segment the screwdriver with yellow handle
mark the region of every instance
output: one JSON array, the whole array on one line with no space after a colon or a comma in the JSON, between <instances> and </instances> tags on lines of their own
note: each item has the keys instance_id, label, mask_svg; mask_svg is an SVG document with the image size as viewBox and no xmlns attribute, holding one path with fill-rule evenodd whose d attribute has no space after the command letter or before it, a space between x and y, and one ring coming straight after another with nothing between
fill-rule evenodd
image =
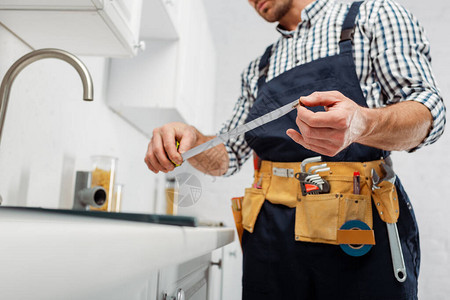
<instances>
[{"instance_id":1,"label":"screwdriver with yellow handle","mask_svg":"<svg viewBox=\"0 0 450 300\"><path fill-rule=\"evenodd\" d=\"M178 150L180 145L179 141L176 140L176 149ZM181 164L178 164L171 160L170 160L174 165L176 167L181 166Z\"/></svg>"}]
</instances>

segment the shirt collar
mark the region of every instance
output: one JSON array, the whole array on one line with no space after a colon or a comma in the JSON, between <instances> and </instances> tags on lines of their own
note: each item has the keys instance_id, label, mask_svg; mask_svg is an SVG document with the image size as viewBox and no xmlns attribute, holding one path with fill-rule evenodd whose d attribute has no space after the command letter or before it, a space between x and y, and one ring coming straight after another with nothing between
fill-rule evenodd
<instances>
[{"instance_id":1,"label":"shirt collar","mask_svg":"<svg viewBox=\"0 0 450 300\"><path fill-rule=\"evenodd\" d=\"M312 24L327 10L331 7L335 0L316 0L308 5L302 10L301 15L301 21L298 26L306 22ZM275 29L279 32L286 38L293 37L295 30L293 31L286 30L282 28L278 25Z\"/></svg>"}]
</instances>

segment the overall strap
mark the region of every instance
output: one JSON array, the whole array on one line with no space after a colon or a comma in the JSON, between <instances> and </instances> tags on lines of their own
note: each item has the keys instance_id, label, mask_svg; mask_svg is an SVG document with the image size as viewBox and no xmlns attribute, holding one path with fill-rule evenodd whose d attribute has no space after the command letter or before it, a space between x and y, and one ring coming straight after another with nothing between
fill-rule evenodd
<instances>
[{"instance_id":1,"label":"overall strap","mask_svg":"<svg viewBox=\"0 0 450 300\"><path fill-rule=\"evenodd\" d=\"M273 44L269 46L268 46L265 51L262 57L261 58L259 65L259 71L258 86L259 91L261 87L266 81L269 66L270 56L272 51L273 45Z\"/></svg>"},{"instance_id":2,"label":"overall strap","mask_svg":"<svg viewBox=\"0 0 450 300\"><path fill-rule=\"evenodd\" d=\"M362 0L358 2L353 2L350 7L346 17L343 24L339 43L340 49L340 53L343 53L352 51L352 40L356 24L355 25L356 16L358 15L360 6L362 4Z\"/></svg>"}]
</instances>

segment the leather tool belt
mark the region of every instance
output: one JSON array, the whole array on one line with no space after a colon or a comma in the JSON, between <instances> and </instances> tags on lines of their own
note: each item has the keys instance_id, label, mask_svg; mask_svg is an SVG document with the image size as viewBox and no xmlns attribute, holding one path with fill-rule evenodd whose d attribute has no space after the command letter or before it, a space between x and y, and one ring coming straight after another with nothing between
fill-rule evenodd
<instances>
[{"instance_id":1,"label":"leather tool belt","mask_svg":"<svg viewBox=\"0 0 450 300\"><path fill-rule=\"evenodd\" d=\"M299 162L285 163L262 161L260 169L255 171L254 181L252 187L245 190L245 195L242 202L242 224L245 230L253 232L255 222L262 206L266 200L274 204L280 204L296 209L295 230L295 240L301 241L332 244L375 244L373 229L372 207L371 200L373 200L382 220L389 223L396 223L399 213L398 198L394 184L385 181L378 189L372 189L371 169L373 169L379 174L385 174L381 165L383 160L366 162L325 162L330 169L326 172L321 173L321 177L327 181L330 187L329 192L321 194L311 194L303 195L299 181L293 175L301 171ZM358 220L367 224L371 230L341 230L342 225L351 220ZM354 172L360 172L359 194L354 194ZM307 168L325 163L319 162L307 164Z\"/></svg>"}]
</instances>

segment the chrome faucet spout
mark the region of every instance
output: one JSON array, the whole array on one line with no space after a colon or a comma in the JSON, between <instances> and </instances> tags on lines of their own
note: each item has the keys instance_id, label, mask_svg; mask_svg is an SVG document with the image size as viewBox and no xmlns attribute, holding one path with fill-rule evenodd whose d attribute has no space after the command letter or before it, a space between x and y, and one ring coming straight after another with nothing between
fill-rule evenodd
<instances>
[{"instance_id":1,"label":"chrome faucet spout","mask_svg":"<svg viewBox=\"0 0 450 300\"><path fill-rule=\"evenodd\" d=\"M33 51L21 57L9 68L2 81L0 89L0 144L2 135L11 86L18 74L27 66L35 61L47 58L55 58L65 61L74 67L78 73L81 79L83 87L83 99L86 101L93 101L93 84L91 76L85 65L74 55L63 50L49 48L47 49L42 49Z\"/></svg>"}]
</instances>

